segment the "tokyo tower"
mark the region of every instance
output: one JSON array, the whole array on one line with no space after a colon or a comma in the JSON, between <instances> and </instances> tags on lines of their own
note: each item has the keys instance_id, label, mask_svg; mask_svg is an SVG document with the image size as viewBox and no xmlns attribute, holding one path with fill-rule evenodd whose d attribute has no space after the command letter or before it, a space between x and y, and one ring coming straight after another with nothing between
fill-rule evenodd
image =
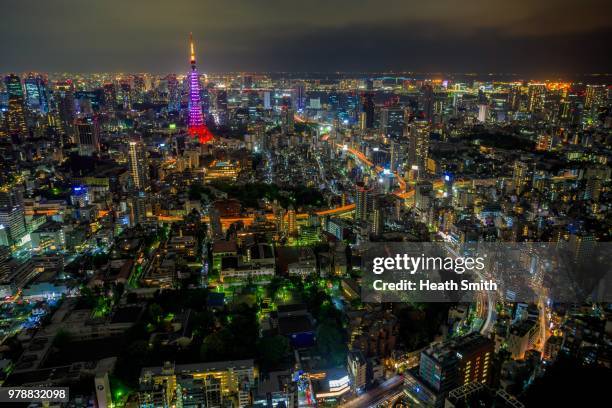
<instances>
[{"instance_id":1,"label":"tokyo tower","mask_svg":"<svg viewBox=\"0 0 612 408\"><path fill-rule=\"evenodd\" d=\"M213 139L212 133L208 130L204 124L200 95L199 75L196 66L195 49L192 36L190 33L190 57L191 71L189 74L189 108L188 131L189 135L194 138L197 137L200 143L207 143Z\"/></svg>"}]
</instances>

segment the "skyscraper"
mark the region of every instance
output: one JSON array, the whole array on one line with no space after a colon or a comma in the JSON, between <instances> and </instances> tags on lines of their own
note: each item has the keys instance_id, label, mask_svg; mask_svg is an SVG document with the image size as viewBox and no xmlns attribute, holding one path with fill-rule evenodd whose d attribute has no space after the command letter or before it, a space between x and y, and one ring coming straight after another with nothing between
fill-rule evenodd
<instances>
[{"instance_id":1,"label":"skyscraper","mask_svg":"<svg viewBox=\"0 0 612 408\"><path fill-rule=\"evenodd\" d=\"M362 130L368 129L372 129L374 126L374 115L375 107L372 93L368 92L362 95L362 110L360 116L360 126Z\"/></svg>"},{"instance_id":2,"label":"skyscraper","mask_svg":"<svg viewBox=\"0 0 612 408\"><path fill-rule=\"evenodd\" d=\"M71 136L74 123L76 109L75 108L74 87L72 81L68 80L68 81L59 82L55 84L56 94L59 100L58 102L59 108L59 116L65 131Z\"/></svg>"},{"instance_id":3,"label":"skyscraper","mask_svg":"<svg viewBox=\"0 0 612 408\"><path fill-rule=\"evenodd\" d=\"M221 89L216 91L215 96L215 108L216 114L217 124L221 126L226 126L228 121L228 110L227 91Z\"/></svg>"},{"instance_id":4,"label":"skyscraper","mask_svg":"<svg viewBox=\"0 0 612 408\"><path fill-rule=\"evenodd\" d=\"M24 107L24 94L20 78L17 75L11 74L5 77L5 84L8 95L8 105L7 122L8 134L11 136L26 136L27 130Z\"/></svg>"},{"instance_id":5,"label":"skyscraper","mask_svg":"<svg viewBox=\"0 0 612 408\"><path fill-rule=\"evenodd\" d=\"M196 66L195 49L193 39L190 33L190 57L191 71L189 74L189 115L188 132L193 138L197 137L200 143L206 143L212 140L212 135L209 130L205 127L201 103L199 76Z\"/></svg>"},{"instance_id":6,"label":"skyscraper","mask_svg":"<svg viewBox=\"0 0 612 408\"><path fill-rule=\"evenodd\" d=\"M427 122L422 121L413 123L406 129L409 140L408 157L408 162L409 166L418 166L418 171L423 172L426 167L429 149L429 127Z\"/></svg>"},{"instance_id":7,"label":"skyscraper","mask_svg":"<svg viewBox=\"0 0 612 408\"><path fill-rule=\"evenodd\" d=\"M17 243L26 233L24 214L24 207L19 205L9 207L4 207L0 208L0 223L4 228L8 230L11 243Z\"/></svg>"},{"instance_id":8,"label":"skyscraper","mask_svg":"<svg viewBox=\"0 0 612 408\"><path fill-rule=\"evenodd\" d=\"M544 99L546 92L546 85L542 84L530 83L528 86L528 110L530 113L539 112L543 110L544 104Z\"/></svg>"},{"instance_id":9,"label":"skyscraper","mask_svg":"<svg viewBox=\"0 0 612 408\"><path fill-rule=\"evenodd\" d=\"M305 107L306 96L305 93L305 87L303 82L298 82L293 89L292 94L292 102L293 108L297 111L302 111Z\"/></svg>"},{"instance_id":10,"label":"skyscraper","mask_svg":"<svg viewBox=\"0 0 612 408\"><path fill-rule=\"evenodd\" d=\"M134 188L141 191L146 189L148 184L148 171L145 154L142 143L133 141L132 140L129 144L128 160L130 173Z\"/></svg>"},{"instance_id":11,"label":"skyscraper","mask_svg":"<svg viewBox=\"0 0 612 408\"><path fill-rule=\"evenodd\" d=\"M356 197L355 201L356 205L355 212L355 220L360 221L367 221L369 217L372 207L373 195L372 189L363 183L357 183L356 190Z\"/></svg>"},{"instance_id":12,"label":"skyscraper","mask_svg":"<svg viewBox=\"0 0 612 408\"><path fill-rule=\"evenodd\" d=\"M168 111L179 111L181 106L181 94L178 81L176 75L171 74L166 77L168 92Z\"/></svg>"},{"instance_id":13,"label":"skyscraper","mask_svg":"<svg viewBox=\"0 0 612 408\"><path fill-rule=\"evenodd\" d=\"M287 216L287 229L288 235L293 237L297 236L298 232L296 218L296 213L295 209L291 204L288 209Z\"/></svg>"},{"instance_id":14,"label":"skyscraper","mask_svg":"<svg viewBox=\"0 0 612 408\"><path fill-rule=\"evenodd\" d=\"M104 106L107 111L111 111L115 110L117 97L116 95L116 91L114 83L107 83L103 85L104 101Z\"/></svg>"},{"instance_id":15,"label":"skyscraper","mask_svg":"<svg viewBox=\"0 0 612 408\"><path fill-rule=\"evenodd\" d=\"M26 94L26 104L29 110L45 115L49 112L48 93L44 79L39 75L37 75L30 73L24 82Z\"/></svg>"},{"instance_id":16,"label":"skyscraper","mask_svg":"<svg viewBox=\"0 0 612 408\"><path fill-rule=\"evenodd\" d=\"M100 130L97 117L93 116L81 118L76 120L75 124L79 149L79 154L82 156L91 156L95 153L100 151L99 136Z\"/></svg>"},{"instance_id":17,"label":"skyscraper","mask_svg":"<svg viewBox=\"0 0 612 408\"><path fill-rule=\"evenodd\" d=\"M430 123L433 121L434 113L434 92L433 87L431 83L425 83L421 89L422 93L422 99L423 113L426 121Z\"/></svg>"},{"instance_id":18,"label":"skyscraper","mask_svg":"<svg viewBox=\"0 0 612 408\"><path fill-rule=\"evenodd\" d=\"M405 114L404 110L399 107L389 107L381 109L380 116L380 128L384 135L387 136L397 137L398 138L402 136L403 129L405 124Z\"/></svg>"},{"instance_id":19,"label":"skyscraper","mask_svg":"<svg viewBox=\"0 0 612 408\"><path fill-rule=\"evenodd\" d=\"M380 195L375 197L373 201L373 205L372 222L370 229L371 233L376 236L381 235L384 231L384 222L385 224L384 215L384 210L383 206L384 202L384 196Z\"/></svg>"}]
</instances>

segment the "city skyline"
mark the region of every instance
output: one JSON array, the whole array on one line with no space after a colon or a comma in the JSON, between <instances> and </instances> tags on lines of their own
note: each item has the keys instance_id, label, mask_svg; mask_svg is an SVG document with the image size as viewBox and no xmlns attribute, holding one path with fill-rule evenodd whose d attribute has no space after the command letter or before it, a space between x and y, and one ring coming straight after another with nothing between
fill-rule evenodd
<instances>
[{"instance_id":1,"label":"city skyline","mask_svg":"<svg viewBox=\"0 0 612 408\"><path fill-rule=\"evenodd\" d=\"M0 33L0 331L0 401L21 406L124 408L396 408L529 408L540 406L599 406L611 371L612 333L612 93L610 0L558 1L439 0L434 2L349 0L299 2L275 1L34 1L26 0L5 5Z\"/></svg>"},{"instance_id":2,"label":"city skyline","mask_svg":"<svg viewBox=\"0 0 612 408\"><path fill-rule=\"evenodd\" d=\"M359 8L346 1L303 6L272 1L252 3L238 2L231 3L185 1L172 5L161 2L132 2L120 5L111 1L87 6L70 0L62 0L52 4L24 1L5 7L6 21L0 29L0 42L6 54L0 63L0 71L97 72L183 72L184 68L179 63L185 54L184 39L192 30L200 48L200 69L204 72L237 71L275 72L396 71L441 72L513 72L524 75L569 75L606 72L610 64L610 3L599 0L584 1L579 8L567 1L517 2L512 3L475 1L459 5L447 1L430 4L411 2L388 2L381 8L374 2L362 1ZM28 20L28 31L15 36L26 16Z\"/></svg>"}]
</instances>

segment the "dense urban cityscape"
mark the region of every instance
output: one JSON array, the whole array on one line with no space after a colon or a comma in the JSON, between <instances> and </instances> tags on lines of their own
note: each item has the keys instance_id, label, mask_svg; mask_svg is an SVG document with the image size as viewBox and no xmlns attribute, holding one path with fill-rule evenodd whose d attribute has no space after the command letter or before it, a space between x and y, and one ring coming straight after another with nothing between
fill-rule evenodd
<instances>
[{"instance_id":1,"label":"dense urban cityscape","mask_svg":"<svg viewBox=\"0 0 612 408\"><path fill-rule=\"evenodd\" d=\"M609 74L531 79L515 74L387 72L375 73L203 73L196 33L185 41L184 74L4 72L0 86L0 382L3 387L69 387L69 401L26 406L89 407L479 407L592 406L589 398L602 399L610 377L612 322L610 304L592 300L570 303L544 296L537 302L517 302L507 290L496 298L481 295L473 302L365 302L360 294L366 273L362 257L370 244L390 242L427 242L455 245L487 243L542 242L567 245L576 258L587 257L611 239L612 167L612 91ZM516 268L536 271L544 261L524 252ZM563 405L575 392L583 403Z\"/></svg>"}]
</instances>

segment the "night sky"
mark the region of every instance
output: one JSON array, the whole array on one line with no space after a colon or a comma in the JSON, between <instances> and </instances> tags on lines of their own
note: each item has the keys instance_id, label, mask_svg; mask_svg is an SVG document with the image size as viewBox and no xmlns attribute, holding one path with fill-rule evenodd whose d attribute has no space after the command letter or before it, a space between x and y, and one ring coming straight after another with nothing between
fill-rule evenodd
<instances>
[{"instance_id":1,"label":"night sky","mask_svg":"<svg viewBox=\"0 0 612 408\"><path fill-rule=\"evenodd\" d=\"M612 72L612 0L446 0L404 1L328 0L324 1L228 0L0 0L0 71L145 72L184 72L188 63L188 35L193 30L201 70L205 72L234 71L372 71L399 70L435 72L511 72L537 75L603 72Z\"/></svg>"}]
</instances>

